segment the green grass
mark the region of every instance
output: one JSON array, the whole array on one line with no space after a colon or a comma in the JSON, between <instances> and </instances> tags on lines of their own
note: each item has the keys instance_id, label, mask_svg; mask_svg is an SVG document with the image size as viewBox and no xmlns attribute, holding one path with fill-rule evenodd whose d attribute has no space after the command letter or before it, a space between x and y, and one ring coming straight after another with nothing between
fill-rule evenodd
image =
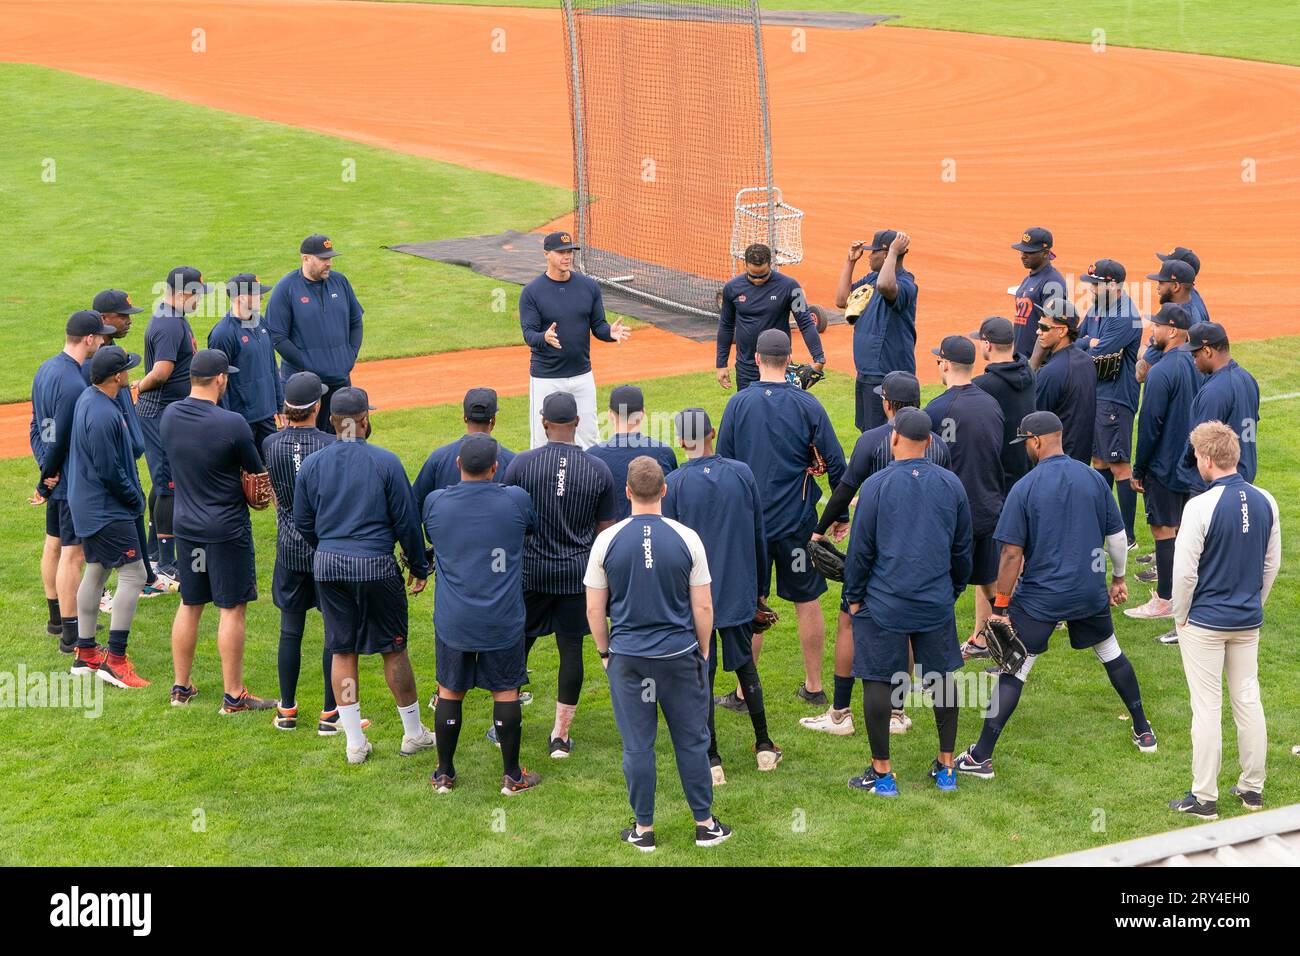
<instances>
[{"instance_id":1,"label":"green grass","mask_svg":"<svg viewBox=\"0 0 1300 956\"><path fill-rule=\"evenodd\" d=\"M0 401L26 400L35 366L62 347L63 323L104 287L124 288L146 308L171 265L194 264L212 282L249 270L272 282L298 265L298 243L311 231L330 233L342 254L336 264L350 278L366 311L365 360L518 343L517 287L459 268L386 251L383 245L536 227L568 210L571 198L565 190L395 153L31 66L0 64L0 115L7 116L5 149L0 150L0 210L14 230L6 252L7 279L0 294L0 333L6 341L6 361L0 368ZM193 324L201 341L224 307L224 297L210 296ZM355 182L343 182L343 160L355 160ZM140 349L146 314L127 344ZM55 182L41 179L51 161ZM505 289L504 304L493 299L496 289Z\"/></svg>"},{"instance_id":2,"label":"green grass","mask_svg":"<svg viewBox=\"0 0 1300 956\"><path fill-rule=\"evenodd\" d=\"M137 692L107 691L102 718L89 720L69 709L0 710L0 771L8 796L0 805L0 829L24 835L6 843L5 864L329 864L723 865L888 864L985 865L1018 862L1186 826L1163 805L1190 785L1189 699L1177 652L1151 640L1163 627L1115 616L1121 642L1133 660L1160 743L1158 755L1141 755L1129 744L1124 712L1092 654L1071 652L1062 638L1039 665L999 748L994 782L961 780L958 794L938 795L925 779L936 741L929 715L914 708L915 728L892 742L903 795L896 802L862 798L844 785L867 762L866 734L836 739L799 729L796 719L811 712L793 697L802 675L790 604L774 602L783 619L767 639L761 664L771 729L787 758L774 774L759 774L751 763L748 720L725 711L717 716L729 782L716 795L716 812L737 830L728 846L709 854L695 851L666 733L660 739L658 820L660 852L645 858L614 840L629 817L607 687L590 643L572 759L553 763L542 754L553 713L556 660L553 644L541 641L533 658L535 702L525 710L523 760L545 778L538 791L507 799L499 795L499 753L483 739L492 705L484 692L469 696L457 764L461 785L453 795L435 799L426 783L435 758L399 759L400 724L375 660L365 661L360 694L378 752L365 767L345 766L342 740L321 740L308 729L279 734L265 715L219 718L220 678L214 643L215 615L204 621L195 677L203 695L186 711L169 708L169 630L175 597L141 603L131 651L153 687ZM1269 720L1269 805L1300 802L1300 785L1288 747L1300 740L1294 718L1300 690L1293 649L1300 634L1299 544L1285 531L1283 574L1271 598L1260 658L1261 683ZM68 664L43 634L44 610L37 569L43 516L38 509L15 505L0 515L0 533L10 549L0 572L0 661L4 670L62 671ZM1300 421L1300 401L1264 405L1260 483L1278 497L1286 528L1300 519L1300 450L1288 437ZM246 675L253 691L275 695L278 616L269 599L274 518L255 516L261 599L250 607ZM456 406L377 413L374 441L397 451L413 476L430 447L460 433ZM1238 346L1237 357L1259 377L1265 395L1300 390L1292 358L1300 337ZM718 414L725 400L707 372L644 383L652 412L699 404ZM413 599L411 649L422 701L433 693L432 596ZM320 706L320 618L311 616L306 639L299 705L308 715ZM853 440L850 378L835 373L817 389L844 441ZM525 398L503 400L498 437L516 450L525 444ZM10 503L29 493L33 468L28 461L0 462L0 488ZM1225 713L1223 792L1234 781L1235 735ZM961 712L960 747L978 734L978 710ZM832 635L838 588L822 601ZM970 595L957 608L962 627L970 626ZM1224 800L1225 816L1245 813Z\"/></svg>"},{"instance_id":3,"label":"green grass","mask_svg":"<svg viewBox=\"0 0 1300 956\"><path fill-rule=\"evenodd\" d=\"M1088 3L1047 4L1034 0L762 0L764 10L807 10L899 15L885 25L946 30L995 35L1092 43L1094 29L1104 29L1107 45L1199 53L1300 65L1300 46L1294 39L1300 32L1300 6L1289 0L1254 0L1247 4L1226 4L1217 0L1094 0ZM558 0L391 0L397 2L452 3L484 6L559 7Z\"/></svg>"}]
</instances>

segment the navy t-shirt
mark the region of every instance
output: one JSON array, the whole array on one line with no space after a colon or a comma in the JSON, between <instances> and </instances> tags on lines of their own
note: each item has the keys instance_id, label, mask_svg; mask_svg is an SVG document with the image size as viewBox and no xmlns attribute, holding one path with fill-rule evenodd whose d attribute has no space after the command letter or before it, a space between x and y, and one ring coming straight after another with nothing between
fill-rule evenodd
<instances>
[{"instance_id":1,"label":"navy t-shirt","mask_svg":"<svg viewBox=\"0 0 1300 956\"><path fill-rule=\"evenodd\" d=\"M868 285L871 289L866 307L854 323L853 352L857 375L872 380L881 380L888 372L898 370L915 373L916 314L918 291L914 276L900 265L896 269L897 294L892 304L875 289L879 273L873 272L853 283L852 291Z\"/></svg>"},{"instance_id":2,"label":"navy t-shirt","mask_svg":"<svg viewBox=\"0 0 1300 956\"><path fill-rule=\"evenodd\" d=\"M574 270L567 281L556 281L544 273L525 285L519 300L520 323L524 339L531 349L530 376L537 378L568 378L591 372L590 337L594 335L605 342L614 341L605 315L600 287L594 279ZM556 324L561 348L556 349L545 341L545 333L552 323Z\"/></svg>"},{"instance_id":3,"label":"navy t-shirt","mask_svg":"<svg viewBox=\"0 0 1300 956\"><path fill-rule=\"evenodd\" d=\"M1043 303L1050 298L1057 296L1063 297L1067 295L1067 285L1061 273L1049 263L1038 270L1025 276L1015 293L1015 310L1013 320L1015 328L1015 352L1027 357L1032 356L1036 342L1037 326Z\"/></svg>"},{"instance_id":4,"label":"navy t-shirt","mask_svg":"<svg viewBox=\"0 0 1300 956\"><path fill-rule=\"evenodd\" d=\"M1013 486L1007 498L994 536L997 541L1024 548L1024 567L1011 602L1037 621L1051 622L1075 620L1095 615L1109 607L1104 539L1125 529L1114 498L1101 475L1090 466L1063 454L1044 458Z\"/></svg>"},{"instance_id":5,"label":"navy t-shirt","mask_svg":"<svg viewBox=\"0 0 1300 956\"><path fill-rule=\"evenodd\" d=\"M677 467L677 458L672 448L639 432L616 434L607 441L586 449L588 454L603 461L609 467L614 483L614 493L617 509L616 518L620 520L631 514L631 503L625 494L628 467L632 460L643 455L653 458L659 463L666 476Z\"/></svg>"},{"instance_id":6,"label":"navy t-shirt","mask_svg":"<svg viewBox=\"0 0 1300 956\"><path fill-rule=\"evenodd\" d=\"M177 536L193 542L214 543L236 539L250 530L250 521L241 479L241 469L253 474L264 473L265 468L248 423L242 416L202 399L187 397L165 408L161 421L161 439L171 465L175 491L173 527Z\"/></svg>"},{"instance_id":7,"label":"navy t-shirt","mask_svg":"<svg viewBox=\"0 0 1300 956\"><path fill-rule=\"evenodd\" d=\"M461 436L455 440L433 450L426 460L412 486L412 490L417 507L422 509L429 494L436 490L448 488L461 482L461 474L457 461L461 446L467 436ZM498 442L497 469L493 482L502 483L508 466L516 455Z\"/></svg>"},{"instance_id":8,"label":"navy t-shirt","mask_svg":"<svg viewBox=\"0 0 1300 956\"><path fill-rule=\"evenodd\" d=\"M136 409L141 418L157 418L167 406L190 395L190 363L197 349L195 337L185 313L164 303L159 306L150 319L144 338L143 367L147 375L158 361L174 362L173 371L162 385L149 391L140 393Z\"/></svg>"},{"instance_id":9,"label":"navy t-shirt","mask_svg":"<svg viewBox=\"0 0 1300 956\"><path fill-rule=\"evenodd\" d=\"M689 588L712 583L706 553L699 536L688 527L659 515L638 515L627 518L602 532L594 542L583 583L588 587L609 590L610 653L653 658L678 657L698 648Z\"/></svg>"},{"instance_id":10,"label":"navy t-shirt","mask_svg":"<svg viewBox=\"0 0 1300 956\"><path fill-rule=\"evenodd\" d=\"M536 522L531 500L525 490L493 481L464 481L430 493L423 507L423 528L434 549L435 590L433 620L437 639L461 651L496 651L523 641L525 620L522 575L525 536L532 532Z\"/></svg>"},{"instance_id":11,"label":"navy t-shirt","mask_svg":"<svg viewBox=\"0 0 1300 956\"><path fill-rule=\"evenodd\" d=\"M993 531L1001 511L1004 494L1001 448L1004 433L1002 408L994 398L974 384L951 387L930 402L924 409L931 419L934 432L947 440L951 458L951 469L959 478L968 496L974 535L983 539Z\"/></svg>"}]
</instances>

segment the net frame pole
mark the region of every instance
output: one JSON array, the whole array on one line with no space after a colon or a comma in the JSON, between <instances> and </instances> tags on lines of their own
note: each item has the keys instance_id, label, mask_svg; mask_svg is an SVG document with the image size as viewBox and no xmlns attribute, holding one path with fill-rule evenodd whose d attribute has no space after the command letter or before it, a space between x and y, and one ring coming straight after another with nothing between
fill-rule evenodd
<instances>
[{"instance_id":1,"label":"net frame pole","mask_svg":"<svg viewBox=\"0 0 1300 956\"><path fill-rule=\"evenodd\" d=\"M761 31L761 18L758 0L750 0L751 15L754 32L754 42L757 65L758 91L762 123L765 172L768 201L768 247L772 250L775 261L776 239L776 202L773 190L774 177L768 94L767 90L765 61ZM563 0L567 4L572 0ZM773 269L777 268L774 260Z\"/></svg>"},{"instance_id":2,"label":"net frame pole","mask_svg":"<svg viewBox=\"0 0 1300 956\"><path fill-rule=\"evenodd\" d=\"M583 136L584 120L580 62L579 38L576 26L572 0L562 0L567 32L569 38L571 81L573 96L573 140L576 199L575 208L575 229L578 244L577 263L580 271L586 272L585 248L587 244L587 230L586 226L588 197L586 187L585 153ZM764 108L764 120L766 125L766 108Z\"/></svg>"}]
</instances>

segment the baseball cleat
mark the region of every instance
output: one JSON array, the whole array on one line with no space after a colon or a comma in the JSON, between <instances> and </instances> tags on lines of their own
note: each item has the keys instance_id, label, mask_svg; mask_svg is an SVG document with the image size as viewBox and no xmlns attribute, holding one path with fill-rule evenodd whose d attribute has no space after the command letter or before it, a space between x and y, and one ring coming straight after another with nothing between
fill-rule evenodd
<instances>
[{"instance_id":1,"label":"baseball cleat","mask_svg":"<svg viewBox=\"0 0 1300 956\"><path fill-rule=\"evenodd\" d=\"M435 770L430 779L431 786L435 794L443 794L450 793L456 784L456 778Z\"/></svg>"},{"instance_id":2,"label":"baseball cleat","mask_svg":"<svg viewBox=\"0 0 1300 956\"><path fill-rule=\"evenodd\" d=\"M846 736L853 735L855 731L851 709L837 710L832 708L816 716L799 718L799 724L804 728L840 736Z\"/></svg>"},{"instance_id":3,"label":"baseball cleat","mask_svg":"<svg viewBox=\"0 0 1300 956\"><path fill-rule=\"evenodd\" d=\"M1189 791L1183 798L1169 801L1168 805L1170 809L1181 813L1185 813L1206 821L1218 820L1216 801L1201 802Z\"/></svg>"},{"instance_id":4,"label":"baseball cleat","mask_svg":"<svg viewBox=\"0 0 1300 956\"><path fill-rule=\"evenodd\" d=\"M783 752L773 742L769 741L755 747L757 766L758 770L765 772L773 770L783 760Z\"/></svg>"},{"instance_id":5,"label":"baseball cleat","mask_svg":"<svg viewBox=\"0 0 1300 956\"><path fill-rule=\"evenodd\" d=\"M415 736L403 735L399 753L400 757L412 756L422 751L430 749L436 746L436 735L426 727L421 725L419 734Z\"/></svg>"},{"instance_id":6,"label":"baseball cleat","mask_svg":"<svg viewBox=\"0 0 1300 956\"><path fill-rule=\"evenodd\" d=\"M136 689L150 686L151 682L138 675L131 660L125 655L115 660L113 654L108 654L98 670L97 675L106 682L122 689Z\"/></svg>"},{"instance_id":7,"label":"baseball cleat","mask_svg":"<svg viewBox=\"0 0 1300 956\"><path fill-rule=\"evenodd\" d=\"M824 707L828 706L828 700L823 689L816 692L812 692L808 690L805 683L801 683L796 693L799 698L806 703L816 706Z\"/></svg>"},{"instance_id":8,"label":"baseball cleat","mask_svg":"<svg viewBox=\"0 0 1300 956\"><path fill-rule=\"evenodd\" d=\"M655 848L655 839L653 830L638 832L635 823L630 827L620 832L620 840L633 846L643 852L653 852Z\"/></svg>"},{"instance_id":9,"label":"baseball cleat","mask_svg":"<svg viewBox=\"0 0 1300 956\"><path fill-rule=\"evenodd\" d=\"M1157 752L1157 741L1153 730L1149 728L1147 732L1139 733L1135 730L1132 733L1132 741L1142 753L1152 753Z\"/></svg>"},{"instance_id":10,"label":"baseball cleat","mask_svg":"<svg viewBox=\"0 0 1300 956\"><path fill-rule=\"evenodd\" d=\"M512 795L536 788L542 782L539 774L528 771L526 767L520 766L520 778L514 779L503 773L501 792L504 795Z\"/></svg>"},{"instance_id":11,"label":"baseball cleat","mask_svg":"<svg viewBox=\"0 0 1300 956\"><path fill-rule=\"evenodd\" d=\"M322 711L318 719L318 735L323 737L336 735L343 732L337 709L328 712ZM366 730L371 724L370 719L362 717L361 722L361 730Z\"/></svg>"},{"instance_id":12,"label":"baseball cleat","mask_svg":"<svg viewBox=\"0 0 1300 956\"><path fill-rule=\"evenodd\" d=\"M991 758L981 761L975 759L971 754L971 747L955 757L954 768L956 772L970 775L982 779L992 779L994 775Z\"/></svg>"},{"instance_id":13,"label":"baseball cleat","mask_svg":"<svg viewBox=\"0 0 1300 956\"><path fill-rule=\"evenodd\" d=\"M955 768L945 766L936 759L931 766L929 773L930 777L935 780L937 789L943 792L952 792L957 790Z\"/></svg>"},{"instance_id":14,"label":"baseball cleat","mask_svg":"<svg viewBox=\"0 0 1300 956\"><path fill-rule=\"evenodd\" d=\"M728 839L732 834L732 829L725 824L715 816L710 826L697 823L695 830L695 843L697 847L710 847L718 845Z\"/></svg>"},{"instance_id":15,"label":"baseball cleat","mask_svg":"<svg viewBox=\"0 0 1300 956\"><path fill-rule=\"evenodd\" d=\"M187 687L173 684L170 695L170 702L172 707L178 707L187 705L199 692L197 688L192 684Z\"/></svg>"},{"instance_id":16,"label":"baseball cleat","mask_svg":"<svg viewBox=\"0 0 1300 956\"><path fill-rule=\"evenodd\" d=\"M905 734L911 727L913 722L902 709L892 711L890 721L889 733L893 734Z\"/></svg>"},{"instance_id":17,"label":"baseball cleat","mask_svg":"<svg viewBox=\"0 0 1300 956\"><path fill-rule=\"evenodd\" d=\"M357 765L365 762L373 751L373 746L370 741L365 740L361 747L354 748L350 747L346 747L346 757L347 763Z\"/></svg>"},{"instance_id":18,"label":"baseball cleat","mask_svg":"<svg viewBox=\"0 0 1300 956\"><path fill-rule=\"evenodd\" d=\"M565 741L558 738L552 738L549 743L549 756L553 759L565 759L569 757L571 753L573 742L571 737Z\"/></svg>"},{"instance_id":19,"label":"baseball cleat","mask_svg":"<svg viewBox=\"0 0 1300 956\"><path fill-rule=\"evenodd\" d=\"M1228 792L1237 797L1245 808L1250 811L1257 811L1263 809L1262 793L1246 790L1240 787L1234 786Z\"/></svg>"},{"instance_id":20,"label":"baseball cleat","mask_svg":"<svg viewBox=\"0 0 1300 956\"><path fill-rule=\"evenodd\" d=\"M1169 618L1173 616L1172 602L1161 598L1153 592L1148 601L1137 607L1124 609L1125 616L1136 619L1148 619Z\"/></svg>"},{"instance_id":21,"label":"baseball cleat","mask_svg":"<svg viewBox=\"0 0 1300 956\"><path fill-rule=\"evenodd\" d=\"M738 692L734 689L725 695L716 695L713 699L715 706L738 713L749 714L748 705L744 698L739 697Z\"/></svg>"}]
</instances>

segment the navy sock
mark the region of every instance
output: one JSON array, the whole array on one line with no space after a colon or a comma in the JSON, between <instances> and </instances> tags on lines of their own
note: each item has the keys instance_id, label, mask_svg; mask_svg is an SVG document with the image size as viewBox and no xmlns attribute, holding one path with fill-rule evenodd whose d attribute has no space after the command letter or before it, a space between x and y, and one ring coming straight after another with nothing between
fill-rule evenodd
<instances>
[{"instance_id":1,"label":"navy sock","mask_svg":"<svg viewBox=\"0 0 1300 956\"><path fill-rule=\"evenodd\" d=\"M296 706L296 689L300 672L301 660L301 645L305 623L305 613L282 610L280 616L280 637L278 651L277 669L279 678L280 704L285 707Z\"/></svg>"},{"instance_id":2,"label":"navy sock","mask_svg":"<svg viewBox=\"0 0 1300 956\"><path fill-rule=\"evenodd\" d=\"M1120 512L1126 530L1127 540L1131 542L1136 539L1135 524L1137 505L1137 494L1133 489L1129 479L1116 481L1116 490Z\"/></svg>"},{"instance_id":3,"label":"navy sock","mask_svg":"<svg viewBox=\"0 0 1300 956\"><path fill-rule=\"evenodd\" d=\"M109 633L108 648L110 654L119 657L126 655L129 634L129 630L114 630L110 629Z\"/></svg>"},{"instance_id":4,"label":"navy sock","mask_svg":"<svg viewBox=\"0 0 1300 956\"><path fill-rule=\"evenodd\" d=\"M1023 681L1009 674L1003 674L998 677L997 686L997 696L991 709L986 713L984 722L979 739L969 752L974 760L985 760L990 759L1001 733L1019 701L1024 685Z\"/></svg>"},{"instance_id":5,"label":"navy sock","mask_svg":"<svg viewBox=\"0 0 1300 956\"><path fill-rule=\"evenodd\" d=\"M1134 670L1127 656L1121 653L1119 657L1104 663L1105 668L1113 686L1132 716L1134 729L1138 734L1150 731L1150 724L1144 713L1138 681Z\"/></svg>"},{"instance_id":6,"label":"navy sock","mask_svg":"<svg viewBox=\"0 0 1300 956\"><path fill-rule=\"evenodd\" d=\"M1155 558L1157 573L1157 595L1166 600L1170 599L1172 594L1172 579L1176 539L1171 538L1164 540L1156 540L1155 545Z\"/></svg>"},{"instance_id":7,"label":"navy sock","mask_svg":"<svg viewBox=\"0 0 1300 956\"><path fill-rule=\"evenodd\" d=\"M845 677L834 674L833 708L837 710L844 710L851 707L854 680L851 676Z\"/></svg>"},{"instance_id":8,"label":"navy sock","mask_svg":"<svg viewBox=\"0 0 1300 956\"><path fill-rule=\"evenodd\" d=\"M454 756L461 728L462 708L462 701L444 697L439 695L435 709L434 728L437 744L438 760L437 771L455 777Z\"/></svg>"},{"instance_id":9,"label":"navy sock","mask_svg":"<svg viewBox=\"0 0 1300 956\"><path fill-rule=\"evenodd\" d=\"M57 598L47 598L48 613L49 613L48 623L51 628L61 628L62 624L62 619L59 602Z\"/></svg>"},{"instance_id":10,"label":"navy sock","mask_svg":"<svg viewBox=\"0 0 1300 956\"><path fill-rule=\"evenodd\" d=\"M173 570L177 568L177 558L175 541L174 537L168 536L158 536L159 556L159 564L164 567Z\"/></svg>"},{"instance_id":11,"label":"navy sock","mask_svg":"<svg viewBox=\"0 0 1300 956\"><path fill-rule=\"evenodd\" d=\"M503 772L513 780L518 780L522 773L519 763L519 753L521 741L522 719L522 706L517 699L513 701L502 701L494 702L493 717L501 747L503 766Z\"/></svg>"},{"instance_id":12,"label":"navy sock","mask_svg":"<svg viewBox=\"0 0 1300 956\"><path fill-rule=\"evenodd\" d=\"M322 666L324 681L324 696L323 711L332 712L336 710L337 706L332 684L332 662L333 654L327 647L322 654Z\"/></svg>"}]
</instances>

